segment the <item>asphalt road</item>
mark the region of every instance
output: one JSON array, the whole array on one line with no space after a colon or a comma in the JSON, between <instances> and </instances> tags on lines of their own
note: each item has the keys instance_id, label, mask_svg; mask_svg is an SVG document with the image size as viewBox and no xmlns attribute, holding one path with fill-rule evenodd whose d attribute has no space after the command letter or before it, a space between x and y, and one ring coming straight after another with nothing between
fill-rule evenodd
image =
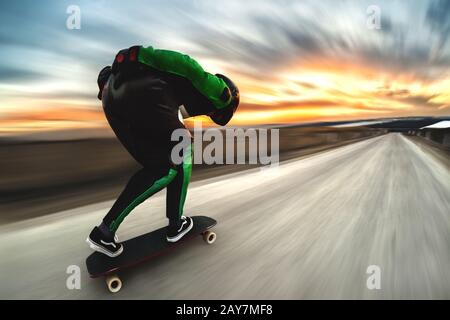
<instances>
[{"instance_id":1,"label":"asphalt road","mask_svg":"<svg viewBox=\"0 0 450 320\"><path fill-rule=\"evenodd\" d=\"M369 299L412 298L450 298L450 169L430 153L399 134L389 134L282 164L278 168L250 170L193 183L189 191L186 213L211 215L219 221L215 229L219 237L214 245L208 246L199 238L180 247L176 251L123 273L124 288L115 295L109 294L102 279L89 279L83 262L91 251L84 241L91 228L100 221L112 202L101 203L21 222L0 226L0 299L27 298L82 298L221 299L293 299L316 298L334 299L343 298ZM119 238L126 239L165 225L164 191L140 206L127 218L119 231ZM66 289L66 267L77 264L81 269L81 290ZM366 285L368 265L378 265L381 271L381 290L369 290Z\"/></svg>"}]
</instances>

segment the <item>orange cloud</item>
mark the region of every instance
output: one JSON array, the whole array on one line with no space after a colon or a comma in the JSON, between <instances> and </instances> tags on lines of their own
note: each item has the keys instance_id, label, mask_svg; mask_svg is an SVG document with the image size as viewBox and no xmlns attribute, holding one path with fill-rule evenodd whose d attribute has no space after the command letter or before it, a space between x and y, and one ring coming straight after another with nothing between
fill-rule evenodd
<instances>
[{"instance_id":1,"label":"orange cloud","mask_svg":"<svg viewBox=\"0 0 450 320\"><path fill-rule=\"evenodd\" d=\"M305 61L299 60L294 63L284 66L270 76L270 81L238 73L230 74L241 89L241 105L229 125L247 125L279 124L320 121L349 120L353 119L421 115L444 115L449 113L450 97L448 90L450 83L450 75L433 80L421 80L409 74L398 74L356 61L317 58ZM0 120L1 131L20 131L72 127L95 127L108 126L100 105L89 105L82 101L46 101L47 108L38 108L42 102L25 97L20 100L21 112L11 112ZM185 121L190 127L196 119L203 121L205 127L214 125L208 117L198 117Z\"/></svg>"}]
</instances>

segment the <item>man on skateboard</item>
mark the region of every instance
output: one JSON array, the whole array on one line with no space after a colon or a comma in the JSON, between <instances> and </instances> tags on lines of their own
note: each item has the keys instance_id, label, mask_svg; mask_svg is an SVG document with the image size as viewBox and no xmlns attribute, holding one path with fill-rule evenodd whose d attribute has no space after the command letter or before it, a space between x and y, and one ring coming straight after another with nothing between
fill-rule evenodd
<instances>
[{"instance_id":1,"label":"man on skateboard","mask_svg":"<svg viewBox=\"0 0 450 320\"><path fill-rule=\"evenodd\" d=\"M99 226L94 227L87 239L91 248L111 257L115 257L121 254L123 249L115 234L125 217L138 205L167 186L166 215L169 220L166 237L169 242L177 242L192 229L193 223L191 218L183 215L183 209L192 168L192 144L185 150L182 164L175 164L171 159L171 151L177 142L171 140L171 133L177 129L186 129L178 117L180 106L185 117L207 115L218 125L227 125L239 105L239 90L229 78L219 74L213 75L204 71L198 63L187 55L172 51L155 49L151 47L134 46L128 49L121 50L116 56L112 66L104 67L98 77L99 92L98 97L102 102L105 115L117 137L134 159L142 165L141 169L134 174Z\"/></svg>"}]
</instances>

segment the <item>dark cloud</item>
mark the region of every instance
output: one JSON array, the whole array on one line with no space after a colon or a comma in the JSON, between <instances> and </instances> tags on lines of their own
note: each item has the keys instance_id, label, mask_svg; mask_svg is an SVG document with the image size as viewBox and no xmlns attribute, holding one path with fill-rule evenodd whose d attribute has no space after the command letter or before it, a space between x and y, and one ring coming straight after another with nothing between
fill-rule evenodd
<instances>
[{"instance_id":1,"label":"dark cloud","mask_svg":"<svg viewBox=\"0 0 450 320\"><path fill-rule=\"evenodd\" d=\"M402 89L394 90L383 88L378 93L378 95L400 102L419 107L438 108L444 105L442 104L432 102L430 101L438 95L434 95L436 94L430 95L421 95L413 94L410 90L406 89Z\"/></svg>"},{"instance_id":2,"label":"dark cloud","mask_svg":"<svg viewBox=\"0 0 450 320\"><path fill-rule=\"evenodd\" d=\"M195 20L192 20L192 26L187 34L190 40L200 47L204 54L220 57L227 61L250 66L259 74L265 71L271 72L295 59L309 59L317 56L334 55L335 50L348 49L348 42L344 39L329 34L318 24L312 21L301 19L293 14L282 17L271 15L256 15L247 17L247 21L264 41L256 42L248 38L243 34L227 32L216 29L209 28Z\"/></svg>"},{"instance_id":3,"label":"dark cloud","mask_svg":"<svg viewBox=\"0 0 450 320\"><path fill-rule=\"evenodd\" d=\"M251 32L256 34L265 41L256 41L236 32L227 32L217 28L211 28L192 17L187 37L199 47L202 54L221 58L232 63L245 66L258 77L268 74L275 74L278 68L296 60L306 61L318 58L331 61L343 61L369 66L374 70L379 69L391 74L402 74L406 73L425 81L434 79L448 70L450 59L450 54L434 55L430 43L431 39L411 42L414 26L401 24L386 13L381 18L382 28L381 32L375 32L368 31L367 37L377 39L377 41L364 41L354 34L332 32L326 25L334 24L332 20L325 23L320 15L307 18L287 9L283 16L275 14L250 13L246 18L246 22L251 28ZM449 23L450 15L447 20L441 16L447 17L450 13L450 9L444 14L440 14L439 19L441 28ZM450 1L440 2L440 10L446 10Z\"/></svg>"},{"instance_id":4,"label":"dark cloud","mask_svg":"<svg viewBox=\"0 0 450 320\"><path fill-rule=\"evenodd\" d=\"M411 105L418 106L416 107L421 107L438 108L442 106L442 104L431 102L430 100L437 96L435 95L422 95L424 96L418 95L412 95L414 96L410 96L399 98L397 98L397 100L402 101Z\"/></svg>"},{"instance_id":5,"label":"dark cloud","mask_svg":"<svg viewBox=\"0 0 450 320\"><path fill-rule=\"evenodd\" d=\"M276 4L280 7L285 6L285 10L266 12L260 10L248 11L242 24L249 27L248 32L229 31L221 26L237 23L232 19L222 18L219 13L196 11L197 6L180 1L165 4L155 3L160 14L149 13L145 10L135 10L136 6L122 6L117 3L111 4L113 11L121 10L124 16L124 21L129 21L130 16L134 16L136 24L129 28L125 27L122 22L103 17L101 13L87 12L83 11L85 5L81 3L83 18L81 30L72 31L64 28L65 6L70 2L49 6L50 14L44 10L43 6L29 0L25 5L5 5L10 12L17 13L9 26L0 30L0 43L50 51L54 54L69 57L75 57L89 67L97 68L110 62L115 52L111 52L109 57L99 49L86 49L85 44L97 42L106 48L117 50L134 44L159 45L153 42L152 34L157 34L157 30L171 30L175 38L186 38L201 49L190 51L194 56L198 53L204 56L221 58L248 75L258 78L262 76L273 77L279 67L297 59L306 61L318 57L335 61L346 59L397 73L402 72L416 73L420 77L435 77L430 72L430 67L447 69L450 62L450 54L431 57L430 43L426 41L417 41L413 45L405 40L407 36L413 30L411 25L401 25L394 17L395 12L384 11L381 17L382 31L367 34L368 39L381 36L381 41L362 41L361 36L346 32L334 32L329 26L347 19L350 23L355 17L345 16L345 10L334 13L335 8L353 5L341 3L335 6L317 6L307 2L303 5L309 9L314 8L309 15L300 15L297 11L289 9L293 2L285 1ZM430 3L426 12L426 19L433 30L438 30L444 44L450 32L450 0L437 0ZM246 34L256 34L264 41L256 41ZM144 30L148 29L148 36L143 32L136 33L138 24ZM210 23L215 17L220 18L215 25ZM209 14L212 18L208 20L203 19L204 14ZM33 19L29 19L34 12L40 13ZM12 18L3 14L8 23ZM189 27L180 30L184 24ZM20 31L13 33L14 28Z\"/></svg>"},{"instance_id":6,"label":"dark cloud","mask_svg":"<svg viewBox=\"0 0 450 320\"><path fill-rule=\"evenodd\" d=\"M386 15L382 15L381 18L381 28L382 32L390 34L393 30L393 24L390 18Z\"/></svg>"},{"instance_id":7,"label":"dark cloud","mask_svg":"<svg viewBox=\"0 0 450 320\"><path fill-rule=\"evenodd\" d=\"M427 10L426 16L426 20L430 26L431 30L439 33L440 41L440 50L444 47L448 40L450 35L450 1L446 0L436 0L431 2Z\"/></svg>"},{"instance_id":8,"label":"dark cloud","mask_svg":"<svg viewBox=\"0 0 450 320\"><path fill-rule=\"evenodd\" d=\"M318 87L316 85L302 81L295 81L296 84L301 86L302 87L309 89L317 89Z\"/></svg>"},{"instance_id":9,"label":"dark cloud","mask_svg":"<svg viewBox=\"0 0 450 320\"><path fill-rule=\"evenodd\" d=\"M407 74L417 78L425 82L432 81L441 75L445 74L449 68L450 56L446 55L437 56L433 54L430 42L416 42L414 46L407 46L404 41L404 36L408 31L398 27L394 27L390 34L390 41L385 40L384 46L362 45L353 49L351 60L362 63L375 69L382 70L393 75Z\"/></svg>"},{"instance_id":10,"label":"dark cloud","mask_svg":"<svg viewBox=\"0 0 450 320\"><path fill-rule=\"evenodd\" d=\"M410 90L406 89L403 89L399 90L395 90L387 92L386 95L391 97L395 97L409 95L411 94Z\"/></svg>"},{"instance_id":11,"label":"dark cloud","mask_svg":"<svg viewBox=\"0 0 450 320\"><path fill-rule=\"evenodd\" d=\"M31 70L28 70L16 68L5 66L0 66L0 82L5 83L13 82L15 83L24 81L37 80L44 78L46 76L42 73Z\"/></svg>"},{"instance_id":12,"label":"dark cloud","mask_svg":"<svg viewBox=\"0 0 450 320\"><path fill-rule=\"evenodd\" d=\"M428 95L422 94L415 94L410 90L405 88L397 89L392 89L389 83L384 85L378 88L378 91L375 92L375 95L414 106L419 107L431 108L438 109L446 104L437 103L430 101L434 98L438 96L438 94L432 94Z\"/></svg>"},{"instance_id":13,"label":"dark cloud","mask_svg":"<svg viewBox=\"0 0 450 320\"><path fill-rule=\"evenodd\" d=\"M403 97L411 95L411 91L408 89L392 89L390 84L386 84L384 85L379 87L377 92L375 93L378 95L386 97Z\"/></svg>"}]
</instances>

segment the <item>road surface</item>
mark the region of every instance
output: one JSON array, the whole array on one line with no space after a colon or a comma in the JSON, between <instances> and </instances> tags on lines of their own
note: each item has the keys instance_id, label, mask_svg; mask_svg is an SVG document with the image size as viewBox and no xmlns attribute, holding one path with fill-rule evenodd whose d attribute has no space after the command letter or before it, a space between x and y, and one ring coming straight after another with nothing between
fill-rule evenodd
<instances>
[{"instance_id":1,"label":"road surface","mask_svg":"<svg viewBox=\"0 0 450 320\"><path fill-rule=\"evenodd\" d=\"M114 298L187 299L305 299L320 298L331 299L450 298L450 169L430 153L400 134L389 134L304 158L284 163L277 168L262 170L256 169L192 183L189 191L186 213L211 215L219 222L215 229L219 237L214 245L208 246L199 238L162 257L122 274L123 290L115 295L109 294L102 279L89 279L83 262L90 251L84 241L91 228L100 221L113 202L105 202L16 223L0 226L0 299L28 298L97 299ZM162 192L137 208L125 221L118 234L122 240L165 225L165 194ZM81 269L81 290L68 290L66 286L66 267L77 264ZM381 270L380 290L368 290L366 283L369 276L366 272L369 265L377 265Z\"/></svg>"}]
</instances>

